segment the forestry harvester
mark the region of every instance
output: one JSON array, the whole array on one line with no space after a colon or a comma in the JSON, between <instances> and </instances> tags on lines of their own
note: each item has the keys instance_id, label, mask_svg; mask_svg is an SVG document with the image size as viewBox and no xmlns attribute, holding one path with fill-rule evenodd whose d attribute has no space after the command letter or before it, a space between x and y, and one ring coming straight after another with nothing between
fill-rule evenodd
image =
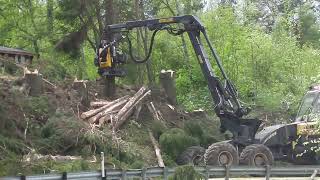
<instances>
[{"instance_id":1,"label":"forestry harvester","mask_svg":"<svg viewBox=\"0 0 320 180\"><path fill-rule=\"evenodd\" d=\"M125 76L126 74L121 65L126 62L126 56L119 52L119 44L126 40L128 43L128 49L130 57L135 63L144 63L148 61L152 51L155 36L160 31L166 31L170 34L176 36L185 33L188 35L203 74L207 82L213 100L214 110L220 121L220 129L222 133L228 131L232 133L232 139L227 141L220 142L212 144L206 150L202 147L194 146L187 149L178 157L177 164L184 164L188 163L199 164L203 162L208 165L234 165L243 164L256 166L271 165L274 160L305 160L308 162L313 162L317 161L318 157L315 153L308 151L310 147L303 144L316 136L315 131L311 130L316 128L315 122L312 122L310 118L306 118L306 112L319 111L320 99L319 98L320 88L315 88L307 93L301 107L295 122L288 124L278 125L267 127L258 132L261 122L259 119L248 119L243 117L249 113L249 109L243 106L239 100L237 91L224 70L219 57L211 43L204 27L197 17L189 15L159 19L129 21L124 23L108 25L105 27L103 36L101 43L97 49L97 55L95 59L95 64L98 68L98 73L108 81L112 88L115 76ZM153 32L151 39L149 50L145 59L141 60L137 60L133 55L129 32L135 28L143 27L148 29ZM223 78L219 78L213 70L209 58L213 58ZM208 56L202 43L203 39L209 48L211 56Z\"/></svg>"}]
</instances>

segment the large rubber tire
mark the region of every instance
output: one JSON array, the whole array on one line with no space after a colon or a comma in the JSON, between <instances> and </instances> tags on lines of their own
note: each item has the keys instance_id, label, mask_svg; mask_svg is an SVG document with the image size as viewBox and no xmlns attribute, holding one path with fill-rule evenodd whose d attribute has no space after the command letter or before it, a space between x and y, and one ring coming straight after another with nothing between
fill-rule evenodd
<instances>
[{"instance_id":1,"label":"large rubber tire","mask_svg":"<svg viewBox=\"0 0 320 180\"><path fill-rule=\"evenodd\" d=\"M245 148L242 152L240 156L240 164L252 166L259 166L272 165L274 162L274 158L272 153L270 149L266 146L262 144L253 144L246 147Z\"/></svg>"},{"instance_id":2,"label":"large rubber tire","mask_svg":"<svg viewBox=\"0 0 320 180\"><path fill-rule=\"evenodd\" d=\"M191 146L184 151L177 157L176 161L178 165L192 164L193 165L199 165L203 164L203 157L205 152L205 148L198 146Z\"/></svg>"},{"instance_id":3,"label":"large rubber tire","mask_svg":"<svg viewBox=\"0 0 320 180\"><path fill-rule=\"evenodd\" d=\"M204 160L206 165L213 165L224 166L229 165L227 166L234 165L238 165L239 163L239 158L238 153L236 149L232 144L225 142L217 142L219 143L215 143L210 146L209 146L204 155Z\"/></svg>"}]
</instances>

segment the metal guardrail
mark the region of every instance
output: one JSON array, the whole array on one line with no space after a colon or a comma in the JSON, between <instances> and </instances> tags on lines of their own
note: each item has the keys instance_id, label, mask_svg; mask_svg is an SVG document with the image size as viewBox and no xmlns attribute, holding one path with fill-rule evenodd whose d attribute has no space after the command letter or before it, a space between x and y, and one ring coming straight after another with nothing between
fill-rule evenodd
<instances>
[{"instance_id":1,"label":"metal guardrail","mask_svg":"<svg viewBox=\"0 0 320 180\"><path fill-rule=\"evenodd\" d=\"M267 180L272 176L298 177L300 176L305 177L309 177L312 179L317 176L320 169L320 166L299 166L279 167L275 166L257 167L240 166L230 167L208 167L194 167L197 172L204 176L204 179L207 179L215 177L225 177L225 179L229 179L229 177L242 177L255 176L266 177ZM176 168L171 168L151 167L153 168L123 170L119 169L106 169L103 174L101 171L89 172L70 173L56 174L52 174L32 176L28 176L8 177L0 178L0 180L68 180L76 179L85 180L115 179L124 179L141 178L144 180L149 178L158 177L162 177L166 180L169 176L174 174ZM102 176L105 172L105 177Z\"/></svg>"}]
</instances>

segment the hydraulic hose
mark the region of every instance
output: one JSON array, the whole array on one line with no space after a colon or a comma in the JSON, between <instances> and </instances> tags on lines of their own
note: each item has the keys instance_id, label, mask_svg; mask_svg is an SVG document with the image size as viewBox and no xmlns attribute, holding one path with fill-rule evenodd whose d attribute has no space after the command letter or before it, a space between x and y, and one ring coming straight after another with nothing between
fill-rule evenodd
<instances>
[{"instance_id":1,"label":"hydraulic hose","mask_svg":"<svg viewBox=\"0 0 320 180\"><path fill-rule=\"evenodd\" d=\"M132 45L131 41L129 37L127 37L129 46L129 54L132 60L136 63L144 63L148 61L151 55L153 47L154 41L154 37L155 39L156 34L159 30L160 29L156 29L153 33L151 38L149 50L147 56L146 55L145 59L141 60L137 60L134 56L132 52Z\"/></svg>"}]
</instances>

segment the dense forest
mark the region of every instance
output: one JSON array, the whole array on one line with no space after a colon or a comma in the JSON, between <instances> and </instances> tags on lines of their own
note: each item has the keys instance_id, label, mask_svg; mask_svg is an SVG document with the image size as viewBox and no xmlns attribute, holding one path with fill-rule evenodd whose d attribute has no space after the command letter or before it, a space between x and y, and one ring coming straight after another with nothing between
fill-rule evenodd
<instances>
[{"instance_id":1,"label":"dense forest","mask_svg":"<svg viewBox=\"0 0 320 180\"><path fill-rule=\"evenodd\" d=\"M97 76L93 61L96 46L99 42L105 23L117 23L132 20L174 16L185 14L193 14L199 16L204 23L212 41L222 59L225 69L238 88L243 100L252 100L257 105L278 109L281 103L295 104L307 87L319 79L317 67L319 60L320 33L319 28L319 1L311 1L288 0L284 1L183 1L173 0L145 1L99 1L65 0L61 1L50 0L46 1L1 1L1 35L0 44L11 47L17 47L30 50L39 56L35 63L52 65L47 71L57 71L52 78L58 79L68 75L86 79L95 79ZM167 33L162 33L157 37L152 57L152 67L148 70L151 75L151 79L147 79L146 67L133 65L128 67L132 72L132 76L119 80L119 83L142 83L152 82L158 72L162 69L172 69L177 71L177 81L179 100L190 108L203 107L210 109L210 100L207 90L206 83L194 58L194 54L186 36L171 38ZM138 55L143 56L146 48L149 48L142 43L148 43L148 33L140 30L132 34L136 44ZM192 98L196 95L202 98Z\"/></svg>"},{"instance_id":2,"label":"dense forest","mask_svg":"<svg viewBox=\"0 0 320 180\"><path fill-rule=\"evenodd\" d=\"M45 78L56 84L61 85L67 79L82 79L94 81L99 77L93 62L105 25L124 22L132 20L168 17L189 14L197 16L204 24L208 34L222 61L223 66L229 77L234 83L238 90L240 98L244 103L253 108L253 112L257 114L273 112L279 112L284 113L286 118L295 116L300 100L310 85L320 83L320 33L320 2L316 0L176 0L21 0L0 0L0 46L19 48L33 52L35 56L32 66L38 68ZM136 64L131 61L125 65L129 75L123 78L116 78L117 86L122 84L140 86L144 85L155 86L159 85L158 77L161 70L173 69L176 73L176 84L178 103L187 110L204 109L212 116L212 99L209 93L206 82L197 61L191 44L186 34L172 36L165 32L161 32L156 36L150 62L143 64ZM67 153L58 146L59 136L64 133L57 131L57 136L54 140L47 138L49 146L44 146L42 142L26 142L20 139L6 145L10 140L7 134L0 133L0 165L14 164L18 159L17 154L29 152L31 146L45 148L36 150L45 153ZM152 33L144 28L132 30L130 34L136 56L144 58L147 54ZM52 164L36 164L32 172L40 172L44 169L90 169L87 164L81 161L73 164L67 164L58 167ZM29 109L31 113L45 114L50 112L50 106L44 97L38 97L27 101L29 105L37 108ZM122 157L128 161L124 162L116 158L113 163L120 166L133 167L141 167L141 162L134 161L136 153L132 153ZM98 140L103 140L104 135L96 134L85 136L86 139L79 143L92 142L99 148ZM50 122L41 127L50 132L56 119L68 121L64 113L51 118ZM164 158L167 163L171 164L176 155L170 156L169 152ZM6 168L0 175L13 174L19 173ZM92 151L92 147L88 149L82 149L81 155ZM214 60L210 59L215 70L220 75ZM73 124L68 127L81 129L80 125ZM158 127L153 131L163 131ZM22 143L29 147L22 148ZM128 133L135 131L129 128ZM23 103L20 107L27 107ZM284 119L284 123L290 119Z\"/></svg>"}]
</instances>

